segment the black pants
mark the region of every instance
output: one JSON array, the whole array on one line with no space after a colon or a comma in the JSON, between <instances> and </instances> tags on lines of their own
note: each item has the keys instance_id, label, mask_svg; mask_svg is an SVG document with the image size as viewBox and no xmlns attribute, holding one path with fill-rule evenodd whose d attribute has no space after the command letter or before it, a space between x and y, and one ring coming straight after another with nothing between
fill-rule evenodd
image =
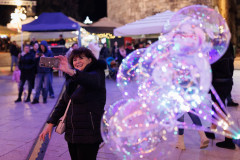
<instances>
[{"instance_id":1,"label":"black pants","mask_svg":"<svg viewBox=\"0 0 240 160\"><path fill-rule=\"evenodd\" d=\"M19 92L18 98L21 98L23 90L24 85L27 80L28 82L28 94L27 98L30 98L34 83L34 75L26 75L28 76L21 75L20 81Z\"/></svg>"},{"instance_id":2,"label":"black pants","mask_svg":"<svg viewBox=\"0 0 240 160\"><path fill-rule=\"evenodd\" d=\"M213 86L218 94L222 102L225 104L225 100L226 100L228 95L231 93L232 87L233 82L231 81L225 83L217 82L219 83L215 82L213 85ZM213 102L216 102L219 106L222 111L226 114L222 108L221 107L219 103L216 99L212 92L211 93L210 91ZM216 113L215 109L216 108L212 107L213 111Z\"/></svg>"},{"instance_id":3,"label":"black pants","mask_svg":"<svg viewBox=\"0 0 240 160\"><path fill-rule=\"evenodd\" d=\"M88 144L78 144L68 143L68 147L70 155L72 160L96 160L97 155L100 143Z\"/></svg>"}]
</instances>

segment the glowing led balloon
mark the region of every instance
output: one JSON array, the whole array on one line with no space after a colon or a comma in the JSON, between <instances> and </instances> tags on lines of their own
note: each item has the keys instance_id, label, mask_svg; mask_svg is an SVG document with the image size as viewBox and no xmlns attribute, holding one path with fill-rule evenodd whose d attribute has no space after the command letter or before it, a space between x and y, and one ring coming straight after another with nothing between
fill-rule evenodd
<instances>
[{"instance_id":1,"label":"glowing led balloon","mask_svg":"<svg viewBox=\"0 0 240 160\"><path fill-rule=\"evenodd\" d=\"M172 64L170 60L168 58L169 54L168 47L168 43L166 43L165 38L164 40L158 41L154 43L150 46L147 49L144 54L139 60L139 73L138 71L139 78L139 82L141 83L145 82L149 78L153 78L155 82L156 83L160 86L170 85L171 81L170 82L172 71ZM163 36L162 39L164 38Z\"/></svg>"},{"instance_id":2,"label":"glowing led balloon","mask_svg":"<svg viewBox=\"0 0 240 160\"><path fill-rule=\"evenodd\" d=\"M150 113L148 108L146 104L140 101L136 100L129 101L118 110L114 116L114 117L109 120L109 138L112 139L108 141L108 145L109 145L111 150L116 152L120 157L123 154L130 157L140 157L150 153L156 149L156 147L160 141L159 126L154 116Z\"/></svg>"},{"instance_id":3,"label":"glowing led balloon","mask_svg":"<svg viewBox=\"0 0 240 160\"><path fill-rule=\"evenodd\" d=\"M212 132L226 136L231 137L235 139L240 139L240 130L236 123L234 123L234 121L232 117L227 110L223 109L222 109L211 100L210 96L201 96L203 99L202 103L198 105L198 107L188 111L197 116L201 119L202 124L207 124L209 125L198 126L194 124L186 122L178 122L177 126L179 127L177 128L187 129L200 130L205 131ZM210 124L214 124L219 127L216 128L218 129L211 129L206 126L212 125Z\"/></svg>"},{"instance_id":4,"label":"glowing led balloon","mask_svg":"<svg viewBox=\"0 0 240 160\"><path fill-rule=\"evenodd\" d=\"M109 121L121 107L122 106L128 102L129 101L131 100L123 99L118 101L106 108L101 121L101 134L104 141L106 144L109 140L109 134L108 136L109 130Z\"/></svg>"},{"instance_id":5,"label":"glowing led balloon","mask_svg":"<svg viewBox=\"0 0 240 160\"><path fill-rule=\"evenodd\" d=\"M211 69L210 65L207 59L203 56L202 57L202 53L198 53L200 54L195 54L191 56L178 56L172 60L174 70L172 78L173 86L175 86L177 91L179 92L181 96L183 96L186 101L193 101L197 102L196 105L201 103L201 101L199 97L202 95L206 95L210 89L212 76Z\"/></svg>"},{"instance_id":6,"label":"glowing led balloon","mask_svg":"<svg viewBox=\"0 0 240 160\"><path fill-rule=\"evenodd\" d=\"M139 83L137 75L137 72L139 72L138 67L139 69L139 59L143 54L145 52L145 48L141 49L138 49L129 54L122 62L119 68L117 76L117 85L123 94L124 97L136 97L137 95L136 87L137 89L138 87L138 83Z\"/></svg>"},{"instance_id":7,"label":"glowing led balloon","mask_svg":"<svg viewBox=\"0 0 240 160\"><path fill-rule=\"evenodd\" d=\"M228 46L231 36L228 26L226 22L222 16L215 10L201 5L194 5L192 6L186 7L180 10L171 18L169 23L173 26L173 30L171 31L173 35L172 41L174 44L173 50L174 49L176 53L194 54L200 52L209 54L209 61L211 64L217 61L225 52ZM179 23L179 18L181 20Z\"/></svg>"},{"instance_id":8,"label":"glowing led balloon","mask_svg":"<svg viewBox=\"0 0 240 160\"><path fill-rule=\"evenodd\" d=\"M155 159L161 159L162 154L161 147L166 142L168 133L172 131L177 135L177 126L180 128L210 131L234 138L240 138L240 130L235 124L230 115L224 108L224 104L220 103L221 108L211 101L206 103L208 92L210 88L218 101L220 99L211 85L211 68L209 62L214 63L223 55L227 48L231 36L227 25L224 19L216 11L205 6L197 5L182 8L169 20L169 24L166 28L167 34L160 36L158 41L154 43L146 49L136 50L124 59L119 69L117 76L117 84L125 98L134 98L121 100L107 108L103 116L101 124L101 133L105 143L110 149L123 159L146 159L150 157L152 153L157 152L161 154ZM187 112L189 112L198 116L205 123L215 123L219 128L215 130L211 130L204 126L198 126L184 122L178 122L177 119ZM229 132L222 131L227 129ZM213 104L214 111L211 106Z\"/></svg>"}]
</instances>

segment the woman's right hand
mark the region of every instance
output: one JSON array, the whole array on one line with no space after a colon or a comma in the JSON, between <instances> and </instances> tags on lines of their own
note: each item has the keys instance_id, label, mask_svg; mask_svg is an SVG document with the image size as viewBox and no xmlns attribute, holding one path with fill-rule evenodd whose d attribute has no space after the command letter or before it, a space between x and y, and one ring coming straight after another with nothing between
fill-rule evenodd
<instances>
[{"instance_id":1,"label":"woman's right hand","mask_svg":"<svg viewBox=\"0 0 240 160\"><path fill-rule=\"evenodd\" d=\"M40 135L39 136L40 142L41 140L45 141L45 137L48 133L49 137L50 140L51 136L51 135L54 124L49 123L48 125L47 123L47 125Z\"/></svg>"},{"instance_id":2,"label":"woman's right hand","mask_svg":"<svg viewBox=\"0 0 240 160\"><path fill-rule=\"evenodd\" d=\"M54 58L58 58L60 61L59 68L54 68L52 69L56 69L64 72L68 74L68 73L71 68L69 67L68 60L66 56L58 55L60 56L54 56Z\"/></svg>"}]
</instances>

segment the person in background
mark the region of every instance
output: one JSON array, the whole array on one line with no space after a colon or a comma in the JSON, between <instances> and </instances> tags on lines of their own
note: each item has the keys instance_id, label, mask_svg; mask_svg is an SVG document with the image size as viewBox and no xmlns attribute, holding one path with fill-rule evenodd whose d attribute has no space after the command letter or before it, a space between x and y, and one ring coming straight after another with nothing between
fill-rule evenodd
<instances>
[{"instance_id":1,"label":"person in background","mask_svg":"<svg viewBox=\"0 0 240 160\"><path fill-rule=\"evenodd\" d=\"M107 45L108 44L104 43L102 48L100 52L100 59L105 60L106 60L107 56L108 58L110 54L109 48L108 50Z\"/></svg>"},{"instance_id":2,"label":"person in background","mask_svg":"<svg viewBox=\"0 0 240 160\"><path fill-rule=\"evenodd\" d=\"M234 51L234 47L232 43L230 41L229 47L227 51L228 52L230 52L232 56L231 58L231 62L230 60L232 66L231 67L231 71L230 71L233 77L234 65L234 60L235 56ZM231 91L233 90L231 90L229 95L227 97L227 106L232 107L237 107L239 104L233 101L231 94Z\"/></svg>"},{"instance_id":3,"label":"person in background","mask_svg":"<svg viewBox=\"0 0 240 160\"><path fill-rule=\"evenodd\" d=\"M59 39L57 43L59 44L57 45L65 45L65 40L63 39L63 35L61 33L59 36Z\"/></svg>"},{"instance_id":4,"label":"person in background","mask_svg":"<svg viewBox=\"0 0 240 160\"><path fill-rule=\"evenodd\" d=\"M74 42L76 43L73 43L72 45L66 53L65 57L66 56L68 59L70 57L72 50L79 48L78 47L78 43Z\"/></svg>"},{"instance_id":5,"label":"person in background","mask_svg":"<svg viewBox=\"0 0 240 160\"><path fill-rule=\"evenodd\" d=\"M32 52L35 56L39 48L39 46L38 42L37 42L33 44L33 48L29 51Z\"/></svg>"},{"instance_id":6,"label":"person in background","mask_svg":"<svg viewBox=\"0 0 240 160\"><path fill-rule=\"evenodd\" d=\"M13 65L17 66L18 64L18 55L20 52L20 50L17 46L16 41L13 41L13 42L10 48L11 60L11 72L13 72Z\"/></svg>"},{"instance_id":7,"label":"person in background","mask_svg":"<svg viewBox=\"0 0 240 160\"><path fill-rule=\"evenodd\" d=\"M12 76L12 80L15 81L18 85L18 90L20 87L20 78L21 72L19 68L17 67L19 66L16 66Z\"/></svg>"},{"instance_id":8,"label":"person in background","mask_svg":"<svg viewBox=\"0 0 240 160\"><path fill-rule=\"evenodd\" d=\"M38 44L38 41L34 38L36 37L33 37L30 43L30 47L32 47L32 49L37 42Z\"/></svg>"},{"instance_id":9,"label":"person in background","mask_svg":"<svg viewBox=\"0 0 240 160\"><path fill-rule=\"evenodd\" d=\"M126 52L126 56L130 54L130 53L134 51L132 45L129 43L127 43Z\"/></svg>"},{"instance_id":10,"label":"person in background","mask_svg":"<svg viewBox=\"0 0 240 160\"><path fill-rule=\"evenodd\" d=\"M49 98L55 98L54 91L52 86L53 82L53 69L51 68L50 80L49 87L48 86L49 90L48 88ZM52 47L48 45L48 49L51 53L52 52L51 48Z\"/></svg>"},{"instance_id":11,"label":"person in background","mask_svg":"<svg viewBox=\"0 0 240 160\"><path fill-rule=\"evenodd\" d=\"M34 98L32 102L32 104L40 103L39 102L39 98L41 90L42 90L43 102L43 103L47 103L47 98L48 94L49 86L51 75L51 68L39 67L41 66L37 65L36 86L36 93ZM41 41L39 50L35 57L36 57L36 63L39 64L40 57L44 56L45 57L53 57L53 56L52 52L48 50L48 45L46 41Z\"/></svg>"},{"instance_id":12,"label":"person in background","mask_svg":"<svg viewBox=\"0 0 240 160\"><path fill-rule=\"evenodd\" d=\"M183 150L187 149L186 148L184 142L184 129L178 129L178 139L176 144L176 148ZM203 131L198 131L200 138L200 149L202 149L208 147L209 141L209 139L208 139ZM194 124L198 126L202 126L202 124L200 118L196 115L190 112L188 112L188 114L190 117L193 123ZM183 122L184 122L184 115L182 116L178 119L178 121Z\"/></svg>"},{"instance_id":13,"label":"person in background","mask_svg":"<svg viewBox=\"0 0 240 160\"><path fill-rule=\"evenodd\" d=\"M117 58L118 46L118 42L116 41L115 40L114 45L112 48L112 56L115 60Z\"/></svg>"},{"instance_id":14,"label":"person in background","mask_svg":"<svg viewBox=\"0 0 240 160\"><path fill-rule=\"evenodd\" d=\"M65 139L67 141L68 145L69 152L72 160L96 160L97 155L99 146L103 140L101 136L100 125L101 119L104 112L104 108L106 101L106 93L105 78L104 69L106 69L106 65L105 61L101 60L97 60L93 54L90 50L84 47L79 47L81 48L73 50L69 59L69 64L67 57L63 56L58 56L54 57L60 59L60 65L58 69L64 72L68 75L66 82L66 89L61 98L47 122L47 126L39 136L40 140L44 140L47 133L50 139L51 137L52 129L57 123L59 119L63 116L69 102L70 104L67 114L66 118L66 122Z\"/></svg>"},{"instance_id":15,"label":"person in background","mask_svg":"<svg viewBox=\"0 0 240 160\"><path fill-rule=\"evenodd\" d=\"M117 57L117 59L119 66L121 66L119 65L123 62L122 61L126 56L126 51L124 47L124 45L121 45L118 50Z\"/></svg>"},{"instance_id":16,"label":"person in background","mask_svg":"<svg viewBox=\"0 0 240 160\"><path fill-rule=\"evenodd\" d=\"M228 48L224 55L216 62L212 64L211 63L212 73L212 84L220 98L223 103L224 103L227 97L231 92L233 83L233 77L232 79L233 74L233 70L234 70L233 66L233 62L234 56L232 50L232 44L230 43ZM225 141L220 142L216 143L216 146L222 148L230 149L234 150L236 148L231 137L225 137ZM222 108L221 108L219 103L217 99L215 97L211 91L212 101L221 109L224 114L226 114ZM207 137L210 139L215 139L215 134L210 132L206 132ZM216 124L212 124L211 127L211 129L216 129L217 127L217 125ZM218 111L217 113L213 107L213 109L218 115ZM225 132L228 132L226 129Z\"/></svg>"},{"instance_id":17,"label":"person in background","mask_svg":"<svg viewBox=\"0 0 240 160\"><path fill-rule=\"evenodd\" d=\"M33 44L33 47L30 51L34 56L35 57L38 51L39 47L39 46L38 42L37 42ZM33 90L32 88L33 96L36 92L34 88L36 87L35 86L35 79L37 72L37 65L39 65L35 62L34 72L35 74L33 78Z\"/></svg>"},{"instance_id":18,"label":"person in background","mask_svg":"<svg viewBox=\"0 0 240 160\"><path fill-rule=\"evenodd\" d=\"M22 98L23 89L25 82L28 81L28 94L26 99L25 102L30 102L30 98L33 86L33 80L35 76L34 68L35 66L35 60L34 53L33 55L30 51L30 47L31 46L28 45L24 46L24 49L20 56L19 63L19 69L21 70L20 83L18 98L15 102L15 103L20 102L22 101L21 96Z\"/></svg>"}]
</instances>

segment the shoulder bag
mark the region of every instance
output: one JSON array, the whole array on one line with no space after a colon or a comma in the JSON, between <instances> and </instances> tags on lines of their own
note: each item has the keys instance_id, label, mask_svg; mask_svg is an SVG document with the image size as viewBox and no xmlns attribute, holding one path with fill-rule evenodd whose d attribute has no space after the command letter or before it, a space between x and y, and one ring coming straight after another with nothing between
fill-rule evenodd
<instances>
[{"instance_id":1,"label":"shoulder bag","mask_svg":"<svg viewBox=\"0 0 240 160\"><path fill-rule=\"evenodd\" d=\"M59 134L63 134L65 132L66 126L66 118L67 112L71 103L71 98L68 103L67 107L64 114L59 120L59 122L55 130L55 132Z\"/></svg>"}]
</instances>

